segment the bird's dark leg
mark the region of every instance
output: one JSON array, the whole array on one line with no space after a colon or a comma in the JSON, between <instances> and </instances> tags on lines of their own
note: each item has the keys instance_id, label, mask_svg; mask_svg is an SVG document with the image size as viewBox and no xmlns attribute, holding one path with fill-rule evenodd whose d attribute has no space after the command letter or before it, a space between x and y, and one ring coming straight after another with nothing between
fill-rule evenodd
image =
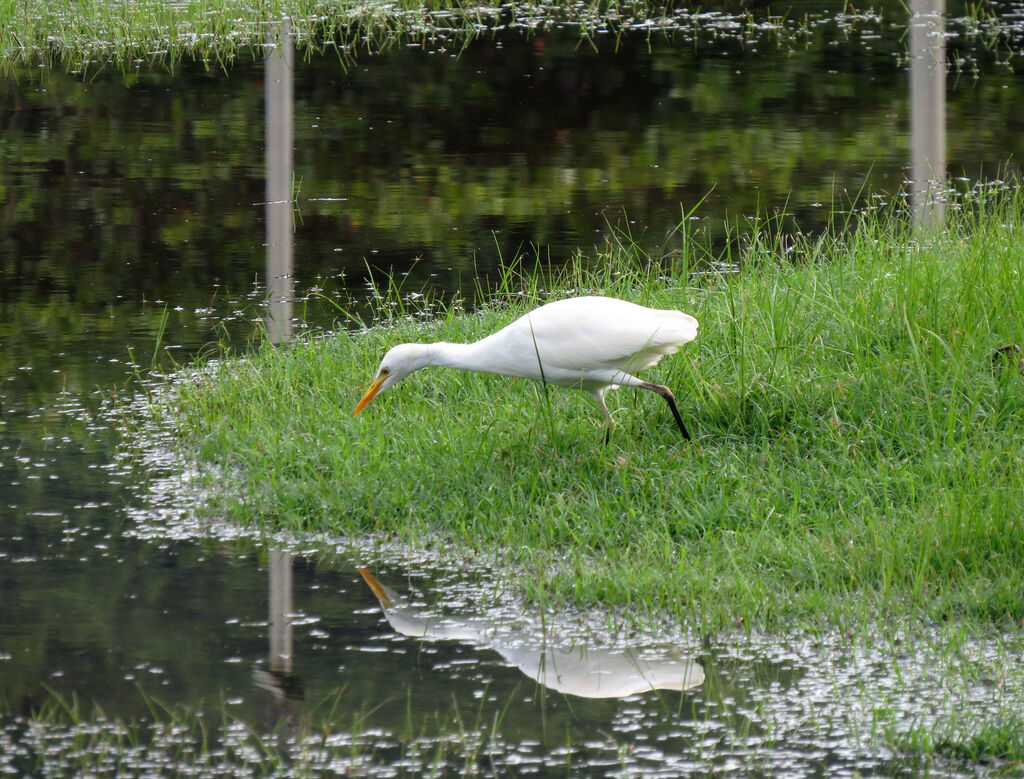
<instances>
[{"instance_id":1,"label":"bird's dark leg","mask_svg":"<svg viewBox=\"0 0 1024 779\"><path fill-rule=\"evenodd\" d=\"M692 440L690 435L682 419L675 402L674 396L670 389L666 386L643 382L639 385L645 389L649 390L663 397L669 405L676 422L683 436L687 441Z\"/></svg>"},{"instance_id":2,"label":"bird's dark leg","mask_svg":"<svg viewBox=\"0 0 1024 779\"><path fill-rule=\"evenodd\" d=\"M603 440L605 446L609 445L612 431L615 427L615 423L608 409L604 399L605 390L600 390L593 393L592 396L598 404L606 421L606 425Z\"/></svg>"}]
</instances>

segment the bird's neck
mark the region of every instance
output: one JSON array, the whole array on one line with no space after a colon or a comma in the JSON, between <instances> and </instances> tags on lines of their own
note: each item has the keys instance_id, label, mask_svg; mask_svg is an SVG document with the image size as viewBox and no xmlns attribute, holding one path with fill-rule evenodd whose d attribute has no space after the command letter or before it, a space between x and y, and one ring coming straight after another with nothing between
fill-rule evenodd
<instances>
[{"instance_id":1,"label":"bird's neck","mask_svg":"<svg viewBox=\"0 0 1024 779\"><path fill-rule=\"evenodd\" d=\"M488 371L489 367L486 360L482 358L476 343L461 343L437 342L428 345L429 364L435 366L441 366L474 371Z\"/></svg>"}]
</instances>

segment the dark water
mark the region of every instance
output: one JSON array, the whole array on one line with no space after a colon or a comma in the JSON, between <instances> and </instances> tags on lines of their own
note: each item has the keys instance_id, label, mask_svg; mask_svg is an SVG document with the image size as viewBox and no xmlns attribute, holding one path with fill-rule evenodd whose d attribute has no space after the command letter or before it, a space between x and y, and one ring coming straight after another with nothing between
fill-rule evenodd
<instances>
[{"instance_id":1,"label":"dark water","mask_svg":"<svg viewBox=\"0 0 1024 779\"><path fill-rule=\"evenodd\" d=\"M123 457L116 399L134 394L151 365L167 370L221 339L244 345L263 322L267 236L264 66L240 63L227 74L184 63L173 72L101 70L87 81L65 72L26 70L0 82L0 719L2 745L27 714L60 694L98 703L111 716L146 717L151 695L170 706L219 707L265 730L343 689L342 729L378 732L383 766L396 757L393 735L405 719L453 725L454 710L485 732L499 721L495 769L662 770L668 775L735 768L813 773L824 765L882 771L894 755L858 745L878 714L850 699L864 667L893 686L891 709L911 721L922 689L943 689L923 655L910 661L914 675L848 646L778 648L767 638L739 647L669 633L644 647L646 660L696 664L707 678L692 689L597 700L554 689L522 669L509 646L590 648L628 656L634 640L581 626L584 617L522 613L512 597L390 551L320 539L284 556L273 543L225 532L180 531L188 500L175 501L175 484L153 486L167 468ZM655 257L680 247L674 228L696 207L690 226L721 246L725 224L785 212L789 223L818 230L835 210L889 199L906 185L912 149L905 18L827 15L801 32L748 31L741 18L699 35L631 36L582 45L575 30L484 36L455 55L440 42L403 47L344 66L336 56L297 58L293 71L294 315L310 326L331 327L337 312L322 298L365 296L371 269L405 274L407 287L466 293L518 254L558 264L626 232ZM966 21L947 20L944 163L952 187L1018 173L1024 153L1022 6L998 5L1005 31L995 43L980 41ZM415 608L476 626L457 635L409 636L392 629L356 567L365 563ZM990 705L984 694L952 691L937 705ZM822 707L806 710L807 691L818 693Z\"/></svg>"}]
</instances>

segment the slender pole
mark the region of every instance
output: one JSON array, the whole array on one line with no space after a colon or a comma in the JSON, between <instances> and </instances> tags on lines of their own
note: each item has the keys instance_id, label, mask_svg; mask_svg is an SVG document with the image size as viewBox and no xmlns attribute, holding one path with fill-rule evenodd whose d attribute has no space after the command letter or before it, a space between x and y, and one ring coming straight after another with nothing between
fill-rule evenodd
<instances>
[{"instance_id":1,"label":"slender pole","mask_svg":"<svg viewBox=\"0 0 1024 779\"><path fill-rule=\"evenodd\" d=\"M294 47L289 20L281 22L276 39L268 40L264 74L266 195L265 205L267 314L265 321L269 339L274 344L288 342L292 335L293 268L292 201L293 158L293 85Z\"/></svg>"},{"instance_id":2,"label":"slender pole","mask_svg":"<svg viewBox=\"0 0 1024 779\"><path fill-rule=\"evenodd\" d=\"M945 215L946 160L946 61L944 27L945 0L911 0L910 41L910 69L911 191L915 230L919 233L923 230L933 232L941 229Z\"/></svg>"}]
</instances>

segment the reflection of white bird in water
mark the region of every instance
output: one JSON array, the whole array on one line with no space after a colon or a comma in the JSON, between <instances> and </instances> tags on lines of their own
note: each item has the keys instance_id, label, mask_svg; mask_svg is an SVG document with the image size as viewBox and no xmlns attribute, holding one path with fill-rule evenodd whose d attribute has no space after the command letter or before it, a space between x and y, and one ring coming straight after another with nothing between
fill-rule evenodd
<instances>
[{"instance_id":1,"label":"reflection of white bird in water","mask_svg":"<svg viewBox=\"0 0 1024 779\"><path fill-rule=\"evenodd\" d=\"M442 342L427 344L408 343L393 347L384 357L375 378L353 412L357 415L374 397L414 371L432 365L533 379L549 384L582 389L597 402L607 422L606 437L615 425L603 398L608 389L618 386L640 387L664 397L684 438L691 439L668 387L643 381L632 374L652 366L697 336L698 322L694 317L675 310L652 309L613 298L591 296L559 300L533 310L492 335L468 344Z\"/></svg>"},{"instance_id":2,"label":"reflection of white bird in water","mask_svg":"<svg viewBox=\"0 0 1024 779\"><path fill-rule=\"evenodd\" d=\"M647 660L640 658L632 648L619 651L593 648L578 645L564 648L519 646L513 647L492 647L525 674L556 692L590 698L620 698L661 689L680 691L701 685L705 679L702 667L693 660Z\"/></svg>"},{"instance_id":3,"label":"reflection of white bird in water","mask_svg":"<svg viewBox=\"0 0 1024 779\"><path fill-rule=\"evenodd\" d=\"M424 610L403 604L396 594L384 586L366 568L358 568L359 572L376 596L391 627L403 635L420 638L457 640L491 648L529 677L557 692L590 698L610 698L625 697L657 689L684 690L703 684L704 673L700 664L692 660L648 660L638 657L634 650L594 649L579 645L561 648L551 646L550 636L535 637L507 629L501 630L482 618L433 617Z\"/></svg>"}]
</instances>

